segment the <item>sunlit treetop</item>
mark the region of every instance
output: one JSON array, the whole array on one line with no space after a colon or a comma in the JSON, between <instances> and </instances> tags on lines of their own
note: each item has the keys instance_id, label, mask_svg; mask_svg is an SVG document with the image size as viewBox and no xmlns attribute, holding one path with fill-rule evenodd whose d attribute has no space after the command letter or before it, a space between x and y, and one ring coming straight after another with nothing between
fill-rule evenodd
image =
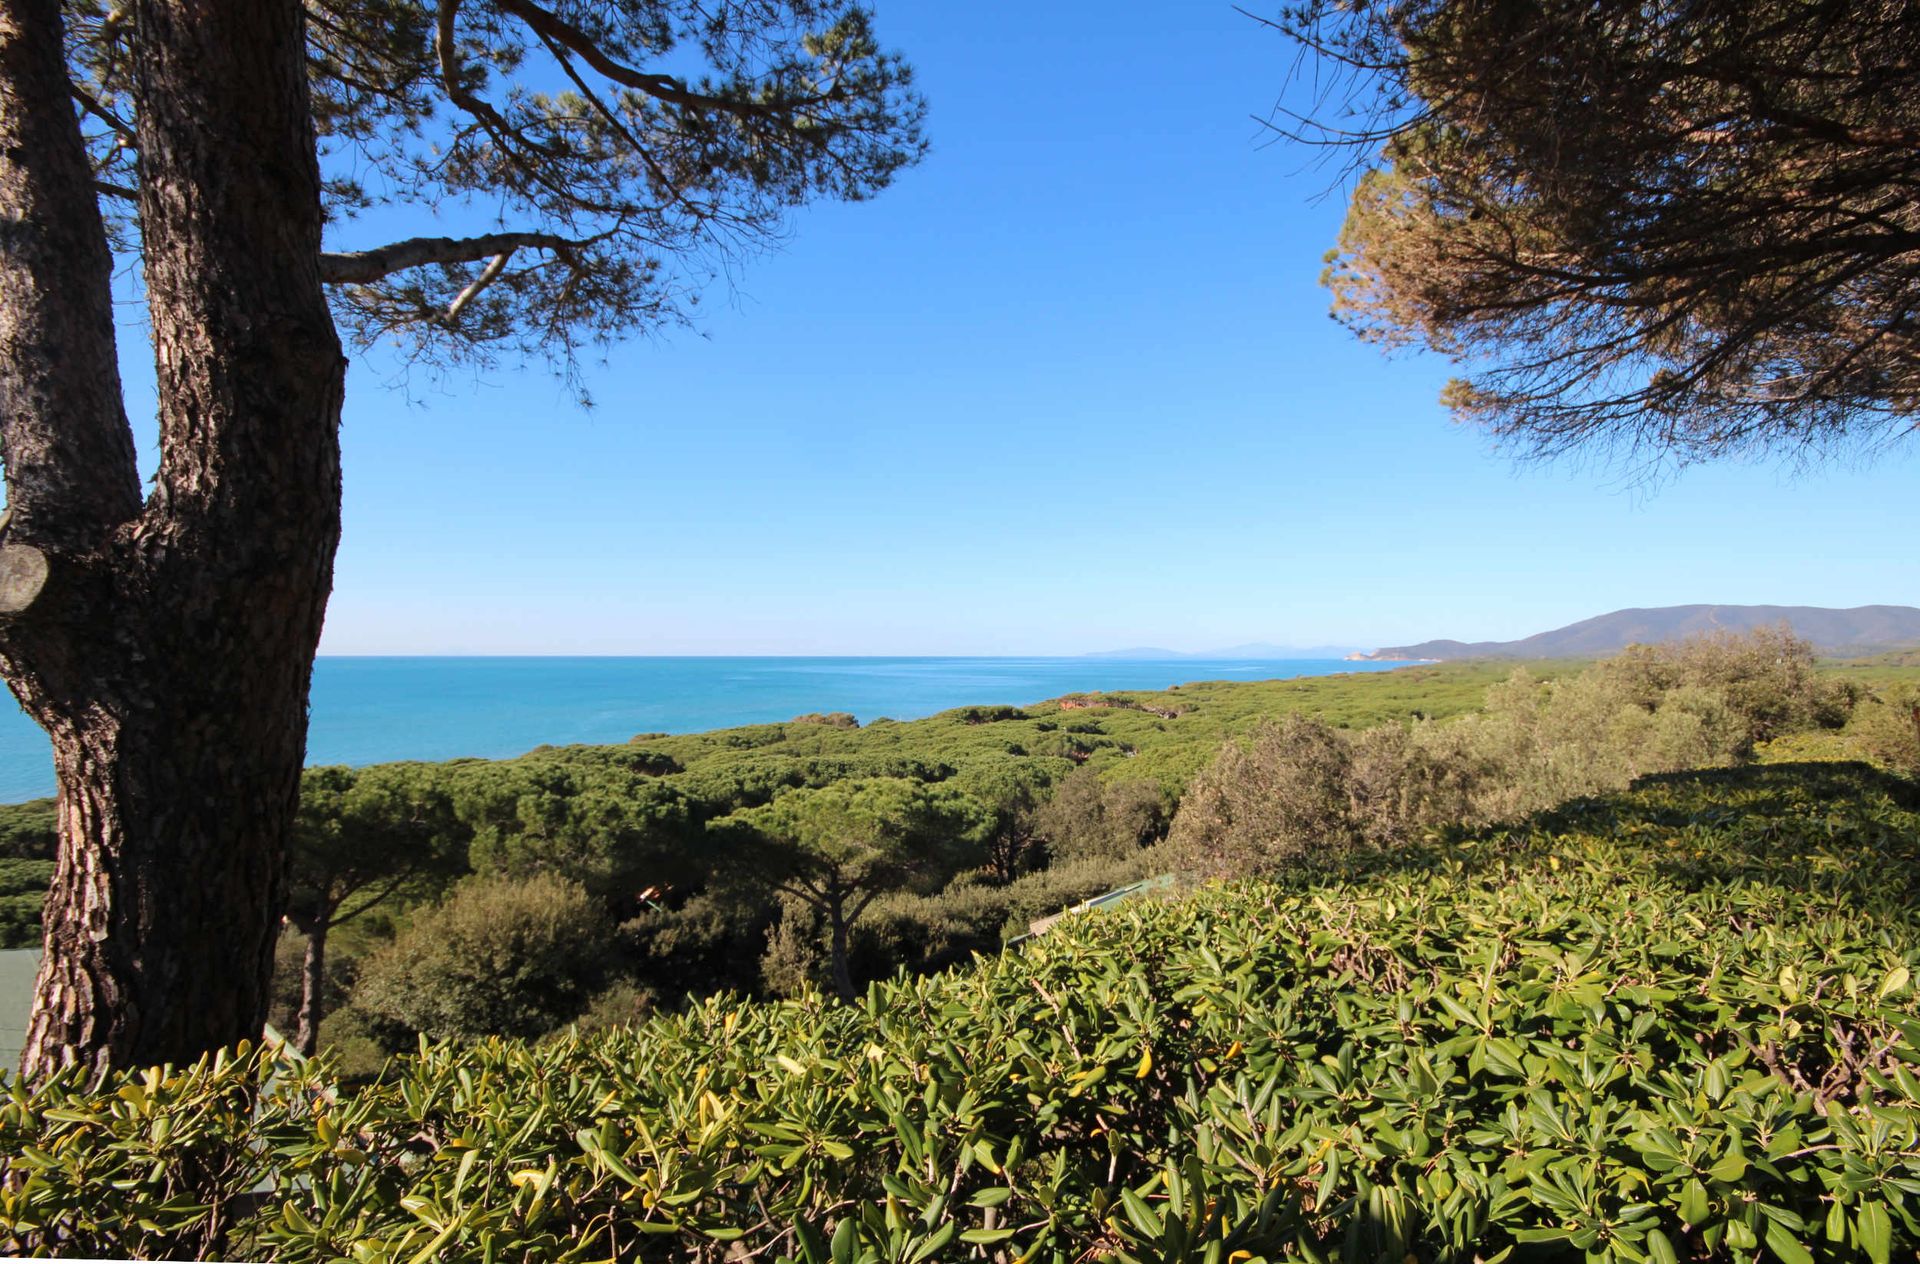
<instances>
[{"instance_id":1,"label":"sunlit treetop","mask_svg":"<svg viewBox=\"0 0 1920 1264\"><path fill-rule=\"evenodd\" d=\"M1876 446L1914 432L1920 377L1920 7L1895 1L1811 4L1774 0L1543 0L1310 0L1272 19L1305 52L1293 85L1312 98L1275 119L1294 138L1356 159L1352 207L1327 273L1337 317L1369 341L1437 349L1465 369L1444 396L1459 418L1481 424L1522 453L1551 455L1578 449L1651 465L1742 453L1807 457Z\"/></svg>"}]
</instances>

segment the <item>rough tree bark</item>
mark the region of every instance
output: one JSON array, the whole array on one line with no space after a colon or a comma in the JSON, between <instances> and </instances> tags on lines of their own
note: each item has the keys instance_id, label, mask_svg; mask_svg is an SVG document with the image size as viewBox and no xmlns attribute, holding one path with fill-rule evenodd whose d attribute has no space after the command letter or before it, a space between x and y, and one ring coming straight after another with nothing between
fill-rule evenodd
<instances>
[{"instance_id":1,"label":"rough tree bark","mask_svg":"<svg viewBox=\"0 0 1920 1264\"><path fill-rule=\"evenodd\" d=\"M71 1061L95 1067L182 1060L261 1032L279 920L285 851L304 756L307 690L339 533L339 414L345 364L321 288L319 183L298 0L142 0L133 7L144 266L158 378L161 461L153 492L144 504L119 388L112 324L110 256L62 62L59 0L0 0L0 424L11 514L0 549L0 669L27 710L51 735L59 787L60 847L45 919L45 950L22 1068L32 1078Z\"/></svg>"}]
</instances>

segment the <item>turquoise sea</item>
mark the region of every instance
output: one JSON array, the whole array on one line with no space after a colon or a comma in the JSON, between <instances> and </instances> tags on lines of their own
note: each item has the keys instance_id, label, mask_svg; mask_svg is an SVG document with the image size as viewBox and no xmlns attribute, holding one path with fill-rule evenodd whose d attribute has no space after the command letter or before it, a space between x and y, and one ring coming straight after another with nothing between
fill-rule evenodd
<instances>
[{"instance_id":1,"label":"turquoise sea","mask_svg":"<svg viewBox=\"0 0 1920 1264\"><path fill-rule=\"evenodd\" d=\"M961 705L1035 702L1073 691L1158 688L1203 679L1256 680L1390 669L1397 664L1327 660L1128 660L1104 658L750 657L321 657L315 665L308 762L362 764L405 759L515 756L539 744L616 743L645 732L683 732L785 720L810 712L851 711L863 724L881 716L909 720ZM0 802L14 802L54 792L49 747L41 732L9 699L0 705Z\"/></svg>"}]
</instances>

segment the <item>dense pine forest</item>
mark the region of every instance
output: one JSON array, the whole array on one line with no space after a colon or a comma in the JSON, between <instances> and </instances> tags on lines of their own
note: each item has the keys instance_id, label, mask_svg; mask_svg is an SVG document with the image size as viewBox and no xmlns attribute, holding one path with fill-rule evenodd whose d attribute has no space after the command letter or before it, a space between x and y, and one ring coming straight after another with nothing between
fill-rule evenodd
<instances>
[{"instance_id":1,"label":"dense pine forest","mask_svg":"<svg viewBox=\"0 0 1920 1264\"><path fill-rule=\"evenodd\" d=\"M682 736L644 734L621 746L541 748L517 759L310 769L304 780L273 1023L307 1053L330 1049L348 1075L367 1075L420 1038L461 1041L618 1024L707 995L797 996L817 987L849 1000L871 981L953 967L1025 933L1035 920L1139 878L1177 873L1191 880L1271 875L1327 856L1400 849L1445 828L1500 824L1660 773L1789 758L1858 759L1910 773L1920 736L1911 715L1919 669L1892 658L1821 665L1784 631L1638 650L1594 664L1462 664L1290 681L1194 683L1163 692L1072 695L1026 706L966 707L905 724L832 715ZM44 801L4 809L5 932L12 947L38 943L37 902L51 869L52 803Z\"/></svg>"},{"instance_id":2,"label":"dense pine forest","mask_svg":"<svg viewBox=\"0 0 1920 1264\"><path fill-rule=\"evenodd\" d=\"M0 1227L12 1249L289 1259L409 1257L860 1260L997 1259L1494 1258L1503 1251L1578 1250L1595 1259L1891 1259L1920 1239L1916 862L1920 862L1920 666L1909 656L1824 664L1783 630L1632 650L1595 664L1469 665L967 708L909 724L837 716L489 760L308 771L275 1018L318 1054L306 1063L273 1041L184 1067L129 1072L96 1091L81 1068L11 1092L0 1125L17 1176L0 1193ZM45 867L48 804L6 809L9 875ZM1034 920L1133 879L1178 874L1149 897L1026 934ZM11 897L16 935L32 925L25 892Z\"/></svg>"},{"instance_id":3,"label":"dense pine forest","mask_svg":"<svg viewBox=\"0 0 1920 1264\"><path fill-rule=\"evenodd\" d=\"M1641 650L1594 664L1445 668L964 709L910 725L809 716L784 725L532 753L515 761L311 770L303 810L303 862L334 883L289 915L283 1003L295 1007L311 930L333 919L317 1060L295 1063L274 1043L88 1088L82 1068L10 1093L0 1131L22 1177L0 1193L0 1227L14 1248L278 1258L981 1260L1476 1259L1572 1251L1603 1260L1896 1258L1920 1240L1920 1038L1916 666L1908 659L1821 665L1782 632ZM1131 877L1182 872L1179 890L1068 920L1001 952L1032 918ZM8 845L31 851L37 806L11 809Z\"/></svg>"}]
</instances>

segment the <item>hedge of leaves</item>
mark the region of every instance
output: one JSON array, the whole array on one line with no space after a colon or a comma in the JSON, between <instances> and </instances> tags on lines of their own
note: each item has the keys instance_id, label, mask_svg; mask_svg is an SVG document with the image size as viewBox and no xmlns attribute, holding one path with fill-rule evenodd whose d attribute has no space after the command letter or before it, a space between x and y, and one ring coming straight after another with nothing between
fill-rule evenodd
<instances>
[{"instance_id":1,"label":"hedge of leaves","mask_svg":"<svg viewBox=\"0 0 1920 1264\"><path fill-rule=\"evenodd\" d=\"M1574 806L1525 830L1455 837L1337 871L1072 919L1020 952L949 974L873 987L861 1004L707 1002L630 1030L553 1041L422 1048L367 1089L327 1101L320 1068L278 1078L258 1051L178 1072L135 1075L95 1095L59 1080L0 1107L0 1154L12 1155L0 1201L0 1247L101 1256L201 1252L294 1261L744 1259L832 1262L1346 1259L1911 1259L1920 1238L1919 806L1912 786L1854 767L1778 767L1664 780L1619 798Z\"/></svg>"}]
</instances>

